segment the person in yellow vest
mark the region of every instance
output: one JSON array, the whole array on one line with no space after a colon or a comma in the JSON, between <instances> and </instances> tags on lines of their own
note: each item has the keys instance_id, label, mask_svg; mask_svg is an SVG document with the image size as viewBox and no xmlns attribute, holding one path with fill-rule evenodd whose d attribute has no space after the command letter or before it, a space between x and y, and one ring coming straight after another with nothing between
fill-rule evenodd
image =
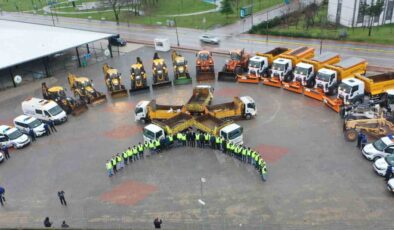
<instances>
[{"instance_id":1,"label":"person in yellow vest","mask_svg":"<svg viewBox=\"0 0 394 230\"><path fill-rule=\"evenodd\" d=\"M151 154L152 156L155 150L155 146L153 140L150 140L149 143L150 156Z\"/></svg>"},{"instance_id":2,"label":"person in yellow vest","mask_svg":"<svg viewBox=\"0 0 394 230\"><path fill-rule=\"evenodd\" d=\"M113 166L113 171L115 175L117 172L117 159L115 155L113 155L112 159L111 157L111 162Z\"/></svg>"},{"instance_id":3,"label":"person in yellow vest","mask_svg":"<svg viewBox=\"0 0 394 230\"><path fill-rule=\"evenodd\" d=\"M168 142L169 140L168 147L171 147L173 145L174 141L174 137L172 134L168 136Z\"/></svg>"},{"instance_id":4,"label":"person in yellow vest","mask_svg":"<svg viewBox=\"0 0 394 230\"><path fill-rule=\"evenodd\" d=\"M246 163L247 161L247 149L244 147L242 147L241 156L242 154L242 162Z\"/></svg>"},{"instance_id":5,"label":"person in yellow vest","mask_svg":"<svg viewBox=\"0 0 394 230\"><path fill-rule=\"evenodd\" d=\"M138 156L138 150L136 146L134 145L132 149L133 153L132 155L133 161L133 162L137 161L139 157Z\"/></svg>"},{"instance_id":6,"label":"person in yellow vest","mask_svg":"<svg viewBox=\"0 0 394 230\"><path fill-rule=\"evenodd\" d=\"M208 133L205 133L204 136L203 148L205 148L205 146L209 144L210 137Z\"/></svg>"},{"instance_id":7,"label":"person in yellow vest","mask_svg":"<svg viewBox=\"0 0 394 230\"><path fill-rule=\"evenodd\" d=\"M247 152L247 163L250 164L251 164L251 155L252 151L250 147L248 147Z\"/></svg>"},{"instance_id":8,"label":"person in yellow vest","mask_svg":"<svg viewBox=\"0 0 394 230\"><path fill-rule=\"evenodd\" d=\"M124 165L127 165L128 163L128 158L127 151L124 151L122 154L123 159L124 163Z\"/></svg>"},{"instance_id":9,"label":"person in yellow vest","mask_svg":"<svg viewBox=\"0 0 394 230\"><path fill-rule=\"evenodd\" d=\"M106 162L106 167L108 174L108 175L110 178L113 174L113 168L112 161L110 158L110 160Z\"/></svg>"},{"instance_id":10,"label":"person in yellow vest","mask_svg":"<svg viewBox=\"0 0 394 230\"><path fill-rule=\"evenodd\" d=\"M231 154L232 157L236 156L236 150L235 152L236 146L234 143L231 143L231 152L230 150Z\"/></svg>"},{"instance_id":11,"label":"person in yellow vest","mask_svg":"<svg viewBox=\"0 0 394 230\"><path fill-rule=\"evenodd\" d=\"M122 156L121 156L118 152L116 156L117 160L117 166L118 170L122 169L124 167L123 162Z\"/></svg>"},{"instance_id":12,"label":"person in yellow vest","mask_svg":"<svg viewBox=\"0 0 394 230\"><path fill-rule=\"evenodd\" d=\"M133 153L130 146L127 150L127 154L130 165L132 162L132 155Z\"/></svg>"},{"instance_id":13,"label":"person in yellow vest","mask_svg":"<svg viewBox=\"0 0 394 230\"><path fill-rule=\"evenodd\" d=\"M177 147L183 144L181 143L183 142L182 139L182 135L180 132L176 134L176 138L177 146L176 144Z\"/></svg>"},{"instance_id":14,"label":"person in yellow vest","mask_svg":"<svg viewBox=\"0 0 394 230\"><path fill-rule=\"evenodd\" d=\"M154 143L155 147L155 152L158 153L159 153L160 149L160 141L156 139Z\"/></svg>"},{"instance_id":15,"label":"person in yellow vest","mask_svg":"<svg viewBox=\"0 0 394 230\"><path fill-rule=\"evenodd\" d=\"M266 181L267 179L268 171L267 170L267 166L265 165L264 164L261 168L261 177L263 181Z\"/></svg>"},{"instance_id":16,"label":"person in yellow vest","mask_svg":"<svg viewBox=\"0 0 394 230\"><path fill-rule=\"evenodd\" d=\"M139 142L138 146L137 147L138 149L139 159L142 159L144 155L144 145Z\"/></svg>"},{"instance_id":17,"label":"person in yellow vest","mask_svg":"<svg viewBox=\"0 0 394 230\"><path fill-rule=\"evenodd\" d=\"M253 150L251 153L251 164L254 165L255 165L256 151Z\"/></svg>"}]
</instances>

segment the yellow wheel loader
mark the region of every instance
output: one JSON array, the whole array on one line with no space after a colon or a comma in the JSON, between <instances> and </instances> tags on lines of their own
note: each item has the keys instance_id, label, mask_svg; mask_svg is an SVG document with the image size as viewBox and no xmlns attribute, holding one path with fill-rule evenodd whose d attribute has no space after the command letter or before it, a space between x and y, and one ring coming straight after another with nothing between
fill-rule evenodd
<instances>
[{"instance_id":1,"label":"yellow wheel loader","mask_svg":"<svg viewBox=\"0 0 394 230\"><path fill-rule=\"evenodd\" d=\"M107 87L107 89L110 93L111 96L115 98L118 97L123 97L128 95L127 91L125 87L121 82L121 75L118 71L118 70L113 68L106 63L103 66L104 79Z\"/></svg>"},{"instance_id":2,"label":"yellow wheel loader","mask_svg":"<svg viewBox=\"0 0 394 230\"><path fill-rule=\"evenodd\" d=\"M188 70L187 61L183 56L179 54L174 50L173 50L171 55L174 69L174 84L177 85L191 84L192 82L192 78L191 80L189 72Z\"/></svg>"},{"instance_id":3,"label":"yellow wheel loader","mask_svg":"<svg viewBox=\"0 0 394 230\"><path fill-rule=\"evenodd\" d=\"M74 94L76 98L84 101L88 104L96 105L104 102L108 99L105 97L107 96L102 93L97 91L93 86L92 82L89 78L85 77L79 77L73 74L69 74L68 76L68 80L70 87Z\"/></svg>"},{"instance_id":4,"label":"yellow wheel loader","mask_svg":"<svg viewBox=\"0 0 394 230\"><path fill-rule=\"evenodd\" d=\"M155 53L153 59L152 71L153 77L153 82L152 87L155 88L165 86L169 86L171 85L171 81L169 81L168 70L168 69L164 60L165 59L160 58L158 54L159 53Z\"/></svg>"},{"instance_id":5,"label":"yellow wheel loader","mask_svg":"<svg viewBox=\"0 0 394 230\"><path fill-rule=\"evenodd\" d=\"M139 58L141 57L137 57L136 63L131 65L130 74L131 85L131 89L129 91L130 93L138 91L147 90L149 90L149 87L147 83L147 76L142 60Z\"/></svg>"},{"instance_id":6,"label":"yellow wheel loader","mask_svg":"<svg viewBox=\"0 0 394 230\"><path fill-rule=\"evenodd\" d=\"M48 88L48 87L44 81L42 84L42 90L43 98L48 100L52 100L56 102L67 114L71 114L75 116L76 116L84 112L88 109L86 102L82 100L77 100L73 98L66 95L66 89L60 86L55 86Z\"/></svg>"}]
</instances>

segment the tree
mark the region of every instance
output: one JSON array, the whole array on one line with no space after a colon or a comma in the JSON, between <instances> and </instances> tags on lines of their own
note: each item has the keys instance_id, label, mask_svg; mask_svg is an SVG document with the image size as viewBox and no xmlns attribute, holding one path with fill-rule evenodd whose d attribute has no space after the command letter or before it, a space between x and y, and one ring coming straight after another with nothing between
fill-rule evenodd
<instances>
[{"instance_id":1,"label":"tree","mask_svg":"<svg viewBox=\"0 0 394 230\"><path fill-rule=\"evenodd\" d=\"M384 2L383 0L377 0L374 4L374 1L372 0L372 1L371 5L367 8L367 13L370 17L369 20L369 29L368 36L371 36L373 24L375 19L375 17L380 17L381 14L383 10Z\"/></svg>"},{"instance_id":2,"label":"tree","mask_svg":"<svg viewBox=\"0 0 394 230\"><path fill-rule=\"evenodd\" d=\"M128 1L126 0L101 0L104 5L109 5L113 11L114 15L117 25L119 25L119 17L121 10L122 7L126 5Z\"/></svg>"},{"instance_id":3,"label":"tree","mask_svg":"<svg viewBox=\"0 0 394 230\"><path fill-rule=\"evenodd\" d=\"M226 18L228 18L228 15L234 13L234 12L231 5L230 0L223 0L221 3L221 9L220 11L221 13L226 15Z\"/></svg>"}]
</instances>

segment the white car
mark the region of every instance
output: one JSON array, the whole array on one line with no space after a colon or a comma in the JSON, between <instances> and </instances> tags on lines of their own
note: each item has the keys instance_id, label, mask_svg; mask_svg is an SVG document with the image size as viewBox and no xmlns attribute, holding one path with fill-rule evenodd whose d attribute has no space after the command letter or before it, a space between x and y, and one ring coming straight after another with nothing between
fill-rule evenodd
<instances>
[{"instance_id":1,"label":"white car","mask_svg":"<svg viewBox=\"0 0 394 230\"><path fill-rule=\"evenodd\" d=\"M390 192L394 192L394 178L391 178L387 183L387 188Z\"/></svg>"},{"instance_id":2,"label":"white car","mask_svg":"<svg viewBox=\"0 0 394 230\"><path fill-rule=\"evenodd\" d=\"M30 144L30 138L19 130L14 127L12 127L5 125L1 125L0 128L0 144L5 145L9 147L20 148L22 148L27 145Z\"/></svg>"},{"instance_id":3,"label":"white car","mask_svg":"<svg viewBox=\"0 0 394 230\"><path fill-rule=\"evenodd\" d=\"M205 34L200 36L200 41L206 43L214 44L218 44L220 43L220 39L217 37L210 35Z\"/></svg>"},{"instance_id":4,"label":"white car","mask_svg":"<svg viewBox=\"0 0 394 230\"><path fill-rule=\"evenodd\" d=\"M29 134L30 129L32 129L36 136L43 136L46 132L44 126L44 125L41 121L36 118L30 116L24 115L20 115L14 119L14 123L15 127L22 131L23 133L28 134Z\"/></svg>"},{"instance_id":5,"label":"white car","mask_svg":"<svg viewBox=\"0 0 394 230\"><path fill-rule=\"evenodd\" d=\"M362 155L369 160L373 160L374 161L378 159L379 158L385 157L388 155L392 154L394 151L394 140L390 137L384 137L379 139L372 143L367 144L362 150Z\"/></svg>"},{"instance_id":6,"label":"white car","mask_svg":"<svg viewBox=\"0 0 394 230\"><path fill-rule=\"evenodd\" d=\"M1 164L4 160L4 156L2 152L0 152L0 162Z\"/></svg>"},{"instance_id":7,"label":"white car","mask_svg":"<svg viewBox=\"0 0 394 230\"><path fill-rule=\"evenodd\" d=\"M389 166L393 167L394 165L394 155L389 155L383 158L380 158L375 161L373 165L374 170L381 176L385 176L387 169Z\"/></svg>"}]
</instances>

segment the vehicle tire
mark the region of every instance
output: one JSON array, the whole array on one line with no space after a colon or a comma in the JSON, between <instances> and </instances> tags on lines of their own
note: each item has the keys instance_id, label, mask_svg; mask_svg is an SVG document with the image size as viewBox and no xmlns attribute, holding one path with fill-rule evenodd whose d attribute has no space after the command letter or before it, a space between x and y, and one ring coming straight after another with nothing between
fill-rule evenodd
<instances>
[{"instance_id":1,"label":"vehicle tire","mask_svg":"<svg viewBox=\"0 0 394 230\"><path fill-rule=\"evenodd\" d=\"M246 114L245 117L246 120L250 120L252 118L251 114Z\"/></svg>"},{"instance_id":2,"label":"vehicle tire","mask_svg":"<svg viewBox=\"0 0 394 230\"><path fill-rule=\"evenodd\" d=\"M147 122L148 121L144 118L142 118L141 121L142 124L146 124Z\"/></svg>"},{"instance_id":3,"label":"vehicle tire","mask_svg":"<svg viewBox=\"0 0 394 230\"><path fill-rule=\"evenodd\" d=\"M345 138L346 141L351 142L355 141L357 139L358 133L355 129L348 129L350 130L345 130L344 134Z\"/></svg>"},{"instance_id":4,"label":"vehicle tire","mask_svg":"<svg viewBox=\"0 0 394 230\"><path fill-rule=\"evenodd\" d=\"M238 67L235 68L235 74L237 75L241 75L242 73L242 68L238 66Z\"/></svg>"}]
</instances>

